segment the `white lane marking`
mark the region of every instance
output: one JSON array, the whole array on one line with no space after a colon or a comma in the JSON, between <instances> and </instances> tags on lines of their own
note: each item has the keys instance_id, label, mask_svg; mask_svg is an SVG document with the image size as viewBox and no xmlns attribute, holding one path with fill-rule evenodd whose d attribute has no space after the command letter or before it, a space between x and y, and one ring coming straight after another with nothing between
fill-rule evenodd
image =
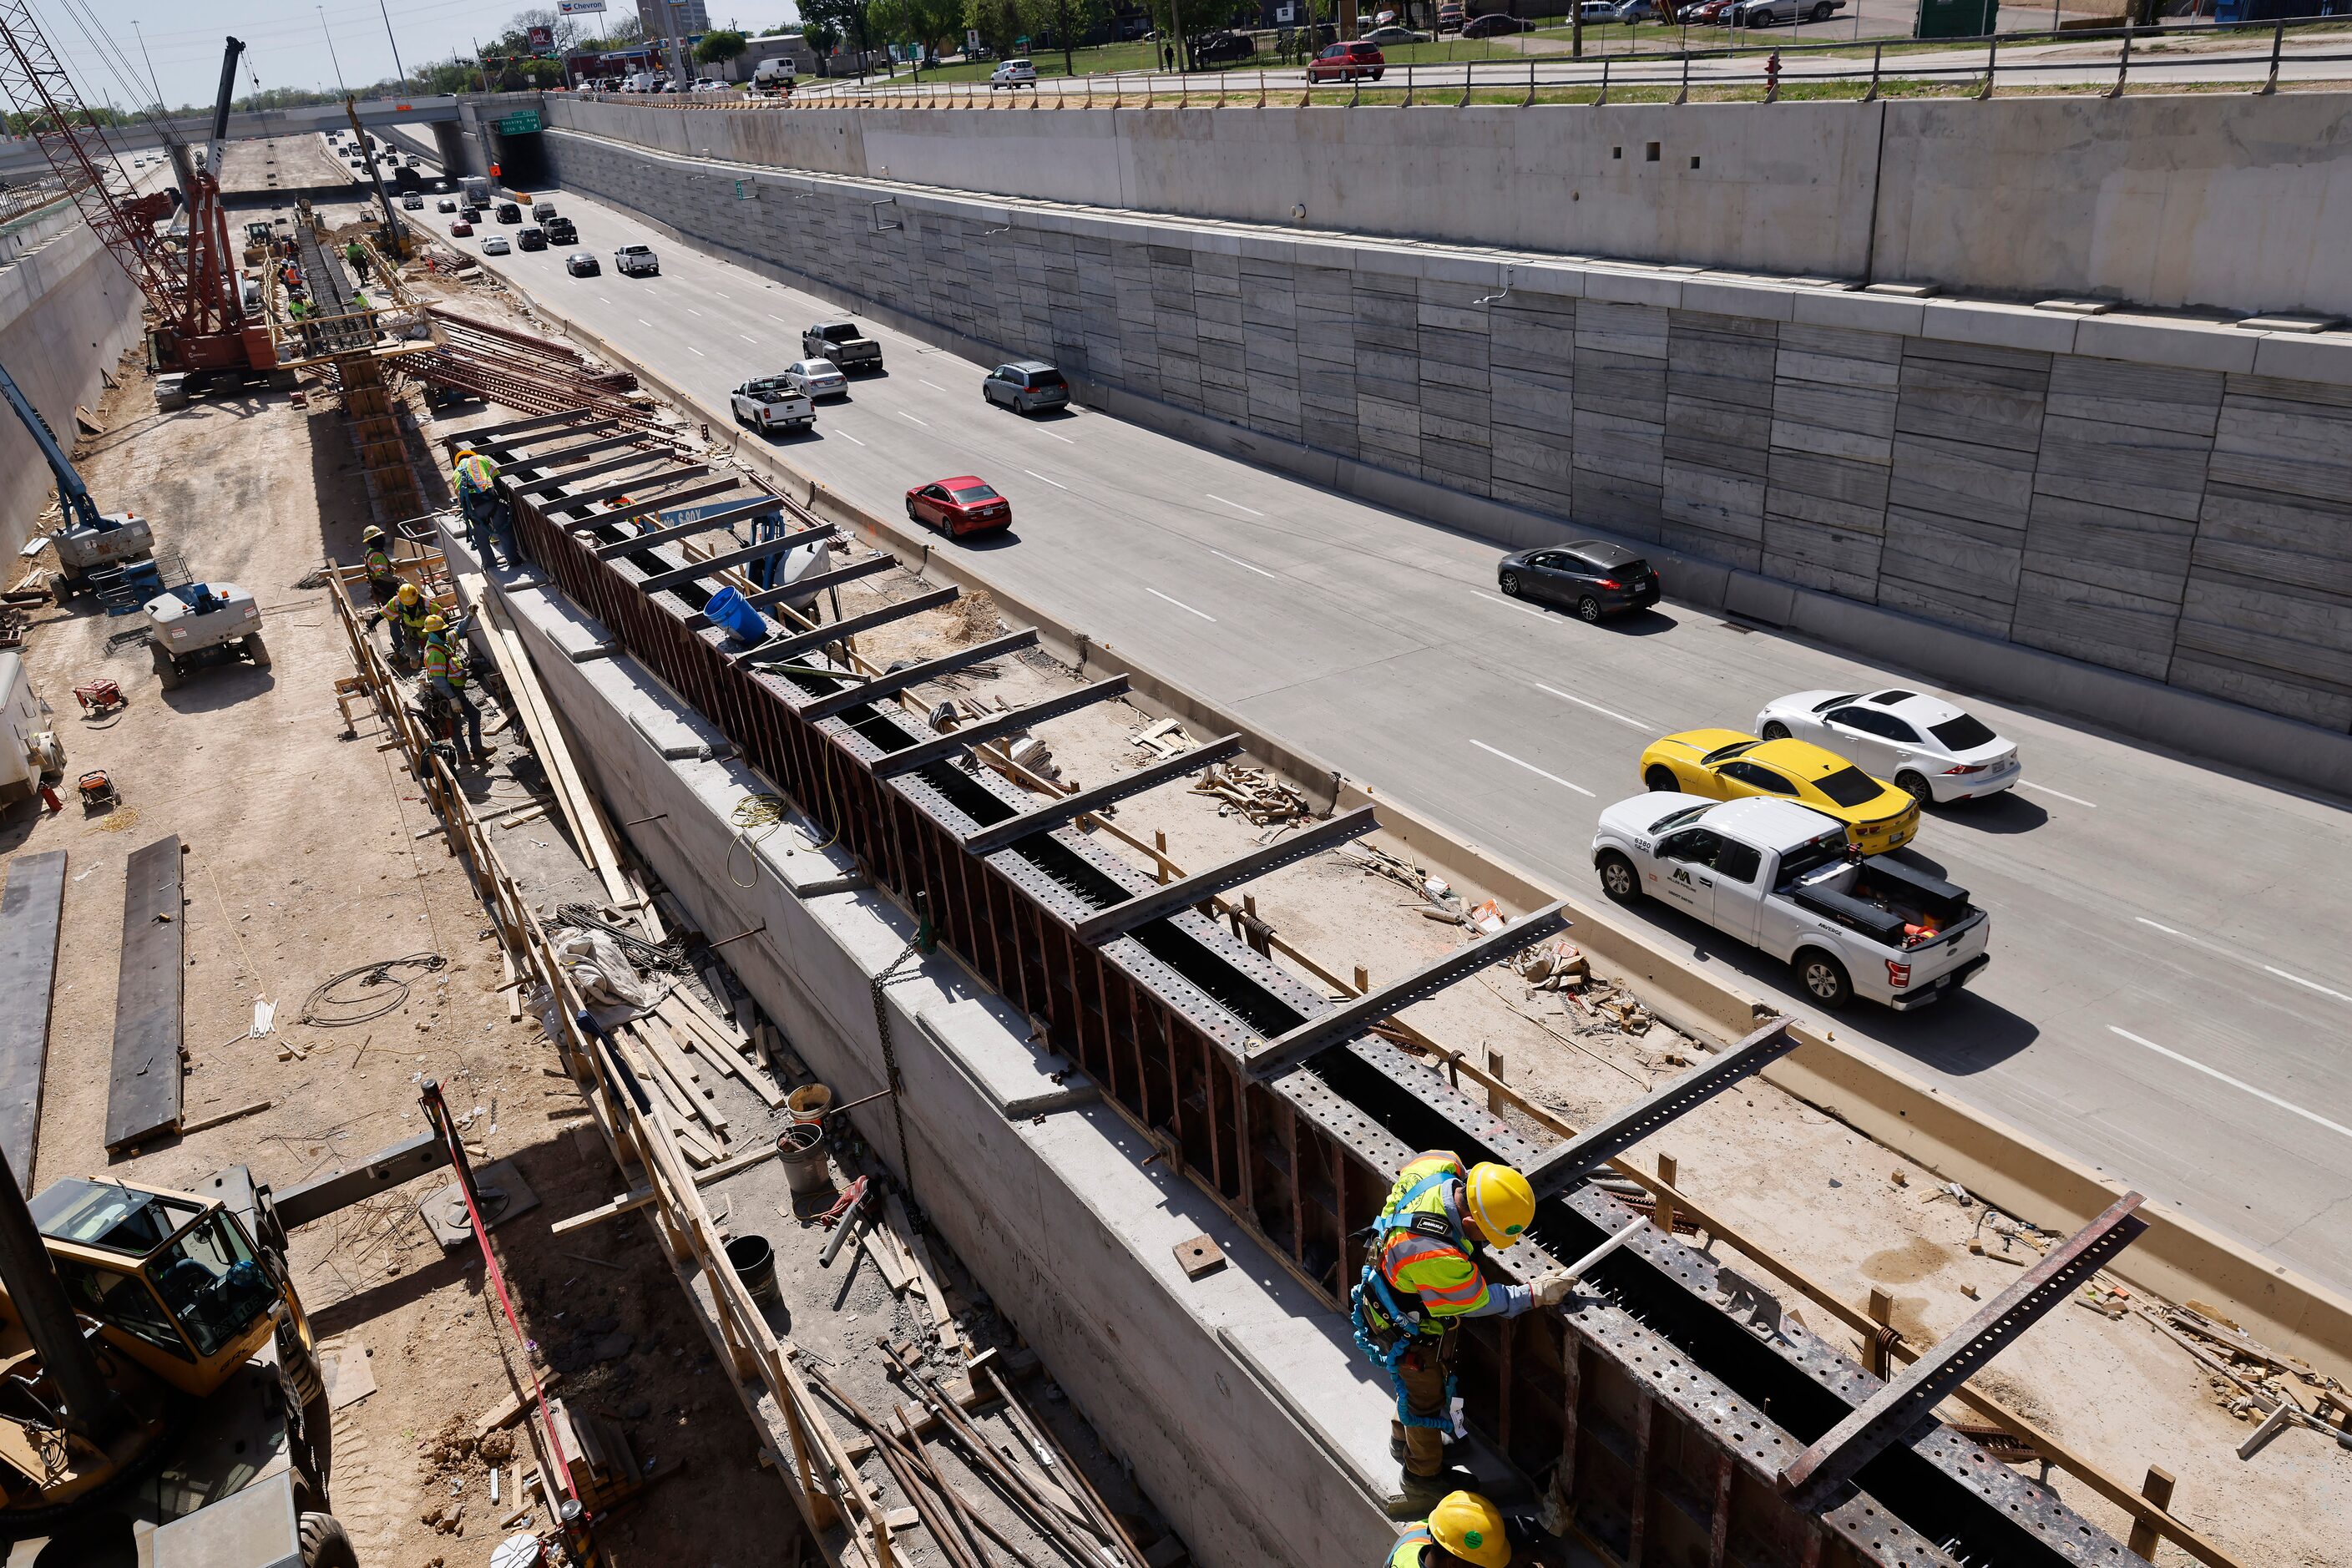
<instances>
[{"instance_id":1,"label":"white lane marking","mask_svg":"<svg viewBox=\"0 0 2352 1568\"><path fill-rule=\"evenodd\" d=\"M2341 1001L2352 1002L2352 996L2271 965L2264 964L2265 972L2278 977Z\"/></svg>"},{"instance_id":2,"label":"white lane marking","mask_svg":"<svg viewBox=\"0 0 2352 1568\"><path fill-rule=\"evenodd\" d=\"M606 297L598 296L600 302L609 305L612 303Z\"/></svg>"},{"instance_id":3,"label":"white lane marking","mask_svg":"<svg viewBox=\"0 0 2352 1568\"><path fill-rule=\"evenodd\" d=\"M698 357L709 357L698 349L695 348L691 345L687 345L689 352L693 353Z\"/></svg>"},{"instance_id":4,"label":"white lane marking","mask_svg":"<svg viewBox=\"0 0 2352 1568\"><path fill-rule=\"evenodd\" d=\"M865 447L866 443L844 430L835 432L854 444Z\"/></svg>"},{"instance_id":5,"label":"white lane marking","mask_svg":"<svg viewBox=\"0 0 2352 1568\"><path fill-rule=\"evenodd\" d=\"M1179 608L1210 622L1214 625L1217 618L1155 589L1147 586L1147 592Z\"/></svg>"},{"instance_id":6,"label":"white lane marking","mask_svg":"<svg viewBox=\"0 0 2352 1568\"><path fill-rule=\"evenodd\" d=\"M1263 518L1265 514L1260 511L1211 492L1202 492L1205 498L1252 516Z\"/></svg>"},{"instance_id":7,"label":"white lane marking","mask_svg":"<svg viewBox=\"0 0 2352 1568\"><path fill-rule=\"evenodd\" d=\"M1595 798L1593 792L1523 760L1473 738L1470 743L1483 751L1589 798Z\"/></svg>"},{"instance_id":8,"label":"white lane marking","mask_svg":"<svg viewBox=\"0 0 2352 1568\"><path fill-rule=\"evenodd\" d=\"M2196 939L2189 938L2183 932L2144 917L2136 917L2137 922L2171 935L2192 941Z\"/></svg>"},{"instance_id":9,"label":"white lane marking","mask_svg":"<svg viewBox=\"0 0 2352 1568\"><path fill-rule=\"evenodd\" d=\"M722 300L731 300L731 297L724 293L714 290L714 297Z\"/></svg>"},{"instance_id":10,"label":"white lane marking","mask_svg":"<svg viewBox=\"0 0 2352 1568\"><path fill-rule=\"evenodd\" d=\"M781 324L788 324L782 316L772 313L770 319Z\"/></svg>"},{"instance_id":11,"label":"white lane marking","mask_svg":"<svg viewBox=\"0 0 2352 1568\"><path fill-rule=\"evenodd\" d=\"M1656 727L1542 683L1534 683L1537 689L1585 708L1646 733L1657 733Z\"/></svg>"},{"instance_id":12,"label":"white lane marking","mask_svg":"<svg viewBox=\"0 0 2352 1568\"><path fill-rule=\"evenodd\" d=\"M2096 809L2096 804L2064 793L2033 781L2021 779L2018 782L2021 787L2033 789L2092 809Z\"/></svg>"},{"instance_id":13,"label":"white lane marking","mask_svg":"<svg viewBox=\"0 0 2352 1568\"><path fill-rule=\"evenodd\" d=\"M1075 445L1075 441L1068 437L1063 437L1052 431L1045 431L1044 434L1065 444Z\"/></svg>"},{"instance_id":14,"label":"white lane marking","mask_svg":"<svg viewBox=\"0 0 2352 1568\"><path fill-rule=\"evenodd\" d=\"M2352 1128L2335 1121L2183 1055L2115 1026L2109 1026L2112 1033L2185 1066L2233 1087L2284 1110L2306 1119L2348 1138L2352 1138Z\"/></svg>"},{"instance_id":15,"label":"white lane marking","mask_svg":"<svg viewBox=\"0 0 2352 1568\"><path fill-rule=\"evenodd\" d=\"M1528 605L1474 590L1474 595L1488 602L1544 618L1549 618L1546 612Z\"/></svg>"},{"instance_id":16,"label":"white lane marking","mask_svg":"<svg viewBox=\"0 0 2352 1568\"><path fill-rule=\"evenodd\" d=\"M898 410L899 416L926 428L929 427L928 423L902 410Z\"/></svg>"},{"instance_id":17,"label":"white lane marking","mask_svg":"<svg viewBox=\"0 0 2352 1568\"><path fill-rule=\"evenodd\" d=\"M687 308L688 313L699 317L703 314L690 307Z\"/></svg>"},{"instance_id":18,"label":"white lane marking","mask_svg":"<svg viewBox=\"0 0 2352 1568\"><path fill-rule=\"evenodd\" d=\"M639 323L651 328L653 324L643 318L638 318Z\"/></svg>"},{"instance_id":19,"label":"white lane marking","mask_svg":"<svg viewBox=\"0 0 2352 1568\"><path fill-rule=\"evenodd\" d=\"M739 333L739 338L747 342L752 343L756 346L758 341L748 334Z\"/></svg>"},{"instance_id":20,"label":"white lane marking","mask_svg":"<svg viewBox=\"0 0 2352 1568\"><path fill-rule=\"evenodd\" d=\"M946 391L949 390L938 384L940 384L933 383L925 378L918 378L921 384L931 387L935 390Z\"/></svg>"},{"instance_id":21,"label":"white lane marking","mask_svg":"<svg viewBox=\"0 0 2352 1568\"><path fill-rule=\"evenodd\" d=\"M1270 579L1280 580L1278 574L1221 551L1216 550L1211 547L1209 552L1234 564Z\"/></svg>"},{"instance_id":22,"label":"white lane marking","mask_svg":"<svg viewBox=\"0 0 2352 1568\"><path fill-rule=\"evenodd\" d=\"M1024 468L1024 472L1059 489L1066 490L1068 487L1042 474Z\"/></svg>"}]
</instances>

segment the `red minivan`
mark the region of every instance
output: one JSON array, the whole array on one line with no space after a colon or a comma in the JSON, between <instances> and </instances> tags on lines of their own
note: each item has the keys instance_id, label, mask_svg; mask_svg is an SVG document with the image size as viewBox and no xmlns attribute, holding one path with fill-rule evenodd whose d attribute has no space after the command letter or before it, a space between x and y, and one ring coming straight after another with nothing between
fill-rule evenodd
<instances>
[{"instance_id":1,"label":"red minivan","mask_svg":"<svg viewBox=\"0 0 2352 1568\"><path fill-rule=\"evenodd\" d=\"M1333 44L1325 48L1307 66L1309 83L1329 80L1381 79L1384 71L1384 58L1380 49L1370 43L1359 40Z\"/></svg>"}]
</instances>

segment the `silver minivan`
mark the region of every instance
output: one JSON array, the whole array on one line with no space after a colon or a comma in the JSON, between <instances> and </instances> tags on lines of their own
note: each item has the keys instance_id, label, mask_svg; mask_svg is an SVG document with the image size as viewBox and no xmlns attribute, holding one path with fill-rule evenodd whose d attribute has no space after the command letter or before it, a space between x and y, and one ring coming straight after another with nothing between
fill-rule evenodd
<instances>
[{"instance_id":1,"label":"silver minivan","mask_svg":"<svg viewBox=\"0 0 2352 1568\"><path fill-rule=\"evenodd\" d=\"M992 371L982 384L983 397L1024 414L1067 407L1070 393L1066 380L1057 368L1045 362L1028 361L1004 363Z\"/></svg>"}]
</instances>

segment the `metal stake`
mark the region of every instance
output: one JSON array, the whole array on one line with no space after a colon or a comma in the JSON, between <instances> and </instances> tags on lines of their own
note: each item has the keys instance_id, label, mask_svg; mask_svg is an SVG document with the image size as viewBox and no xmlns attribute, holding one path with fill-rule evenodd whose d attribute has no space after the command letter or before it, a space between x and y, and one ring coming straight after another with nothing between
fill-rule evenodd
<instances>
[{"instance_id":1,"label":"metal stake","mask_svg":"<svg viewBox=\"0 0 2352 1568\"><path fill-rule=\"evenodd\" d=\"M1982 86L1975 96L1978 101L1987 100L1992 96L1997 68L1998 34L1989 38L1987 73Z\"/></svg>"},{"instance_id":2,"label":"metal stake","mask_svg":"<svg viewBox=\"0 0 2352 1568\"><path fill-rule=\"evenodd\" d=\"M2268 96L2276 94L2284 37L2284 22L2274 27L2273 44L2267 78L2263 86L2257 90L2256 96Z\"/></svg>"},{"instance_id":3,"label":"metal stake","mask_svg":"<svg viewBox=\"0 0 2352 1568\"><path fill-rule=\"evenodd\" d=\"M2132 35L2127 30L2123 39L2118 66L2118 71L2115 85L2105 96L2111 100L2117 99L2124 95L2131 48Z\"/></svg>"}]
</instances>

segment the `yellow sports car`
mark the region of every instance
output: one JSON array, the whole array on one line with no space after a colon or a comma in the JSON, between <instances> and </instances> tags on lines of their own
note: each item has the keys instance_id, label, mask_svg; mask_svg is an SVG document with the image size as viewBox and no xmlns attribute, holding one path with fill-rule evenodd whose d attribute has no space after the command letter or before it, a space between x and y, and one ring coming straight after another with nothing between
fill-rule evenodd
<instances>
[{"instance_id":1,"label":"yellow sports car","mask_svg":"<svg viewBox=\"0 0 2352 1568\"><path fill-rule=\"evenodd\" d=\"M1674 791L1725 800L1757 795L1781 796L1845 822L1851 841L1865 854L1882 854L1902 847L1916 836L1919 805L1909 794L1869 775L1843 758L1821 747L1795 739L1765 740L1727 729L1706 729L1668 735L1648 747L1640 758L1643 783L1653 792Z\"/></svg>"}]
</instances>

